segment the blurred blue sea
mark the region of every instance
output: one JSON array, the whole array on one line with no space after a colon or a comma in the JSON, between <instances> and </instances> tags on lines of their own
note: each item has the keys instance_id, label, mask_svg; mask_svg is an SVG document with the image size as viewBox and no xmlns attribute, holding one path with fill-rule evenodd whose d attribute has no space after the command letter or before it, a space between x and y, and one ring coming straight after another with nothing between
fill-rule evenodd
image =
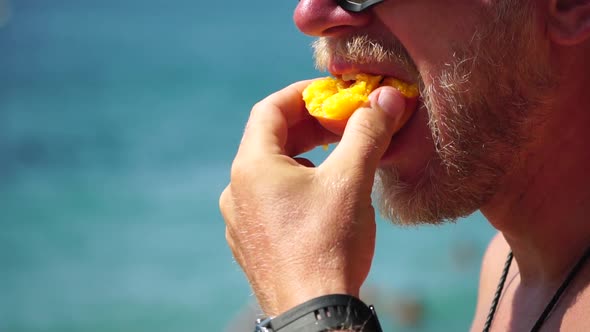
<instances>
[{"instance_id":1,"label":"blurred blue sea","mask_svg":"<svg viewBox=\"0 0 590 332\"><path fill-rule=\"evenodd\" d=\"M50 0L0 0L0 247L0 332L124 331L129 332L251 331L253 317L240 329L234 319L254 302L248 285L225 243L223 221L218 210L218 196L228 182L230 165L251 105L266 95L294 81L324 75L313 70L309 38L299 33L290 19L296 2L282 1L258 2L230 1L211 2L180 0ZM395 228L380 220L375 262L367 284L367 296L376 304L386 331L465 331L469 325L474 308L480 257L494 230L478 214L456 224L441 227ZM413 327L397 315L404 301L421 305L424 319ZM325 151L311 153L312 159L322 159Z\"/></svg>"}]
</instances>

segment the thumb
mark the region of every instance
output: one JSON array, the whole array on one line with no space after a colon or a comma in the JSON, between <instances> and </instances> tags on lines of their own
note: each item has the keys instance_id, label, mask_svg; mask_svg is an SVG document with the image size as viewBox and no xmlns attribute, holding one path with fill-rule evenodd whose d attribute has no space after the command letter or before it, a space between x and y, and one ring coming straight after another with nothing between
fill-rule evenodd
<instances>
[{"instance_id":1,"label":"thumb","mask_svg":"<svg viewBox=\"0 0 590 332\"><path fill-rule=\"evenodd\" d=\"M394 133L400 128L408 117L406 113L412 110L405 110L406 102L402 94L392 87L382 87L372 93L370 97L370 107L362 107L355 111L348 122L341 140L333 152L320 167L324 168L330 172L337 172L342 175L352 176L356 178L361 177L365 183L372 185L375 172L381 158L388 146Z\"/></svg>"}]
</instances>

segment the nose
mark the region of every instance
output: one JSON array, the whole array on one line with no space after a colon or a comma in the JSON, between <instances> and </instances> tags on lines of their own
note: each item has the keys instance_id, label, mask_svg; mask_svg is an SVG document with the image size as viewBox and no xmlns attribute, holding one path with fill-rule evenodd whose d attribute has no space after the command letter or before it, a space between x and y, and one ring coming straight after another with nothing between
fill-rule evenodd
<instances>
[{"instance_id":1,"label":"nose","mask_svg":"<svg viewBox=\"0 0 590 332\"><path fill-rule=\"evenodd\" d=\"M293 18L296 25L303 33L312 36L333 36L348 33L369 23L372 11L370 9L362 12L350 12L345 10L337 4L336 0L300 0L295 10Z\"/></svg>"}]
</instances>

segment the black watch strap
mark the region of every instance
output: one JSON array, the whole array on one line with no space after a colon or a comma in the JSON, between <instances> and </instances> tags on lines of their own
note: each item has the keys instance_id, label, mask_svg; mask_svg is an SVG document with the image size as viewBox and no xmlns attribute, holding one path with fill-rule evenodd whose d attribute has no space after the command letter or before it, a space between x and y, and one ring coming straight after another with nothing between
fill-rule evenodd
<instances>
[{"instance_id":1,"label":"black watch strap","mask_svg":"<svg viewBox=\"0 0 590 332\"><path fill-rule=\"evenodd\" d=\"M372 332L382 332L376 313L373 306L368 306L358 298L350 295L337 294L318 297L308 301L295 307L280 315L271 319L259 320L257 322L255 332L321 332L341 329L346 330Z\"/></svg>"}]
</instances>

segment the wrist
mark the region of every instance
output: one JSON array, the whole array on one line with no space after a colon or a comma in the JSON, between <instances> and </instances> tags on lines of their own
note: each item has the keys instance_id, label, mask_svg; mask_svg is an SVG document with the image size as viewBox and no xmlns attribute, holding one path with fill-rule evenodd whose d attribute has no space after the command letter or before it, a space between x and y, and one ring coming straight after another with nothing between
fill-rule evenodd
<instances>
[{"instance_id":1,"label":"wrist","mask_svg":"<svg viewBox=\"0 0 590 332\"><path fill-rule=\"evenodd\" d=\"M276 290L272 305L265 306L263 303L260 303L262 310L269 316L277 316L307 301L324 296L332 294L343 294L353 296L359 299L360 287L356 287L345 285L338 285L331 283L325 283L311 282L303 285L294 285L286 286Z\"/></svg>"}]
</instances>

